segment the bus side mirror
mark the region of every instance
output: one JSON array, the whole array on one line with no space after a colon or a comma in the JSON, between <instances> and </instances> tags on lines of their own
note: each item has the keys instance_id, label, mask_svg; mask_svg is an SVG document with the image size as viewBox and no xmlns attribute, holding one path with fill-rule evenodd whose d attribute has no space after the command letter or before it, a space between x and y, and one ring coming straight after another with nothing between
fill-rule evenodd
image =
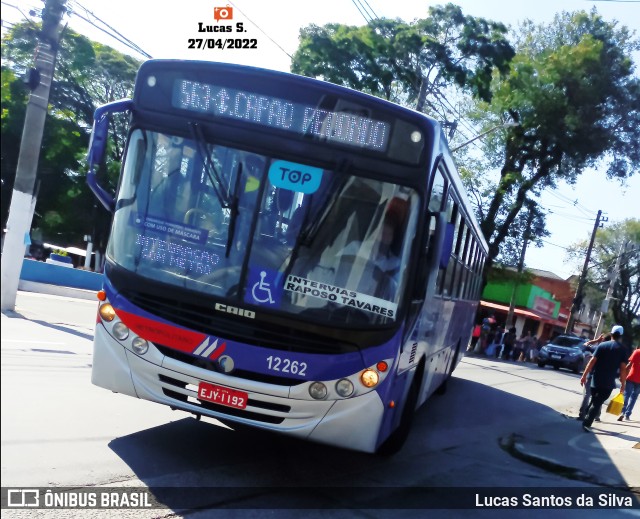
<instances>
[{"instance_id":1,"label":"bus side mirror","mask_svg":"<svg viewBox=\"0 0 640 519\"><path fill-rule=\"evenodd\" d=\"M99 165L104 158L107 142L110 118L111 114L118 113L122 113L130 110L132 105L132 100L120 100L102 106L96 109L94 116L94 120L87 158L88 165L87 182L89 186L103 206L110 212L114 212L115 206L115 200L113 196L98 183L96 171Z\"/></svg>"}]
</instances>

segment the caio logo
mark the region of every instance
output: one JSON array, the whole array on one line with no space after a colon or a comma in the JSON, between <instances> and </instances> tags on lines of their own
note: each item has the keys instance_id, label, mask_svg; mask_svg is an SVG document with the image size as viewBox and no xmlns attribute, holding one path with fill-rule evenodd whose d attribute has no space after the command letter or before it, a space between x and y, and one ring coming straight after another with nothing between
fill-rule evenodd
<instances>
[{"instance_id":1,"label":"caio logo","mask_svg":"<svg viewBox=\"0 0 640 519\"><path fill-rule=\"evenodd\" d=\"M227 5L226 7L214 7L214 18L216 21L225 20L233 20L233 8Z\"/></svg>"}]
</instances>

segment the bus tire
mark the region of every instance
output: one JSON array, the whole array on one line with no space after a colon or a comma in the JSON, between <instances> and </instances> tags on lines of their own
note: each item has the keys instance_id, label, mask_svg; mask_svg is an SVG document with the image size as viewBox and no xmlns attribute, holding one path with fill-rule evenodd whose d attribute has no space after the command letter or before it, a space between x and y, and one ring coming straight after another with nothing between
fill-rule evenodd
<instances>
[{"instance_id":1,"label":"bus tire","mask_svg":"<svg viewBox=\"0 0 640 519\"><path fill-rule=\"evenodd\" d=\"M413 422L419 391L422 374L421 368L415 375L406 400L398 426L380 446L376 453L383 456L390 456L394 455L400 451L406 442Z\"/></svg>"}]
</instances>

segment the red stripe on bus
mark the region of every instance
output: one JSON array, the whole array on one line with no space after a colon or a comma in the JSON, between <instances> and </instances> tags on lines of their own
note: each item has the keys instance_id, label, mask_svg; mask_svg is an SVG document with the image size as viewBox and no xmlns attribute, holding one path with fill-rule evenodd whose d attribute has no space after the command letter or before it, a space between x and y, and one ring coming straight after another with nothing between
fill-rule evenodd
<instances>
[{"instance_id":1,"label":"red stripe on bus","mask_svg":"<svg viewBox=\"0 0 640 519\"><path fill-rule=\"evenodd\" d=\"M195 347L202 343L207 336L204 334L167 324L133 314L122 310L116 310L116 314L129 329L141 337L149 341L176 349L188 353L192 353Z\"/></svg>"}]
</instances>

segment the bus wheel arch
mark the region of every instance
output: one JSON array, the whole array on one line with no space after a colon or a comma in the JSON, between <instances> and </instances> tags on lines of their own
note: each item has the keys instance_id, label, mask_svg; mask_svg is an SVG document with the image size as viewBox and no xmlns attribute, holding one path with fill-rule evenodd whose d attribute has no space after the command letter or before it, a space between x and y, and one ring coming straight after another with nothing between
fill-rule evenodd
<instances>
[{"instance_id":1,"label":"bus wheel arch","mask_svg":"<svg viewBox=\"0 0 640 519\"><path fill-rule=\"evenodd\" d=\"M461 341L459 340L457 345L445 379L435 391L434 393L437 395L443 395L447 392L448 382L451 377L454 370L457 364L461 348Z\"/></svg>"},{"instance_id":2,"label":"bus wheel arch","mask_svg":"<svg viewBox=\"0 0 640 519\"><path fill-rule=\"evenodd\" d=\"M400 422L395 430L389 436L378 448L376 453L385 456L390 456L399 452L406 442L410 432L414 418L425 368L426 360L422 357L414 374L402 411Z\"/></svg>"}]
</instances>

